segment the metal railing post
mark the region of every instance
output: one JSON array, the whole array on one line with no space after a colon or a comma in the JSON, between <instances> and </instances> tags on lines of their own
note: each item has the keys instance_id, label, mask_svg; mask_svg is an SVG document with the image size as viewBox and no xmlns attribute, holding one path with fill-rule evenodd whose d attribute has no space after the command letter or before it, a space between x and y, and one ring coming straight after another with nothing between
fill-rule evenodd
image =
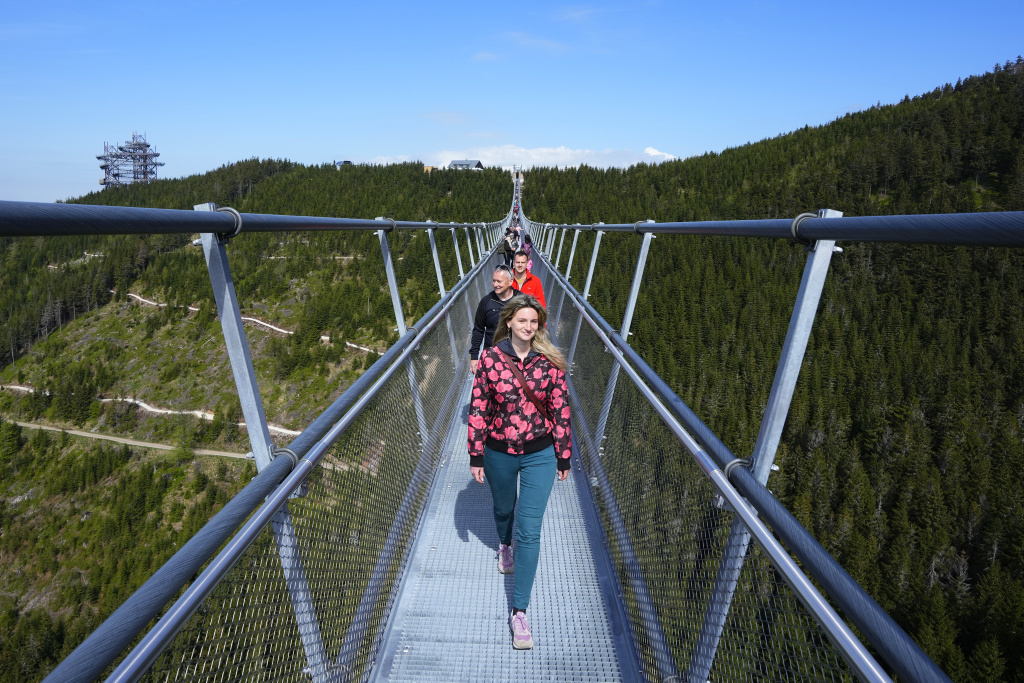
<instances>
[{"instance_id":1,"label":"metal railing post","mask_svg":"<svg viewBox=\"0 0 1024 683\"><path fill-rule=\"evenodd\" d=\"M564 227L561 231L561 236L559 240L559 244L557 256L555 260L554 267L556 271L558 269L566 232Z\"/></svg>"},{"instance_id":2,"label":"metal railing post","mask_svg":"<svg viewBox=\"0 0 1024 683\"><path fill-rule=\"evenodd\" d=\"M790 405L833 252L840 251L833 240L820 240L807 246L809 253L781 356L751 460L752 473L762 485L766 483ZM697 641L691 656L688 683L704 683L708 679L750 541L749 531L737 518L732 525ZM823 208L817 217L838 218L842 216L841 212Z\"/></svg>"},{"instance_id":3,"label":"metal railing post","mask_svg":"<svg viewBox=\"0 0 1024 683\"><path fill-rule=\"evenodd\" d=\"M225 248L228 239L214 233L201 233L201 240L220 318L224 338L257 470L262 472L275 458L246 336ZM326 680L326 656L315 608L309 588L304 566L287 502L273 518L271 526L308 665L314 681ZM203 204L193 207L199 211L217 210L214 204ZM241 228L241 217L233 212L236 219L236 234Z\"/></svg>"},{"instance_id":4,"label":"metal railing post","mask_svg":"<svg viewBox=\"0 0 1024 683\"><path fill-rule=\"evenodd\" d=\"M398 328L399 338L404 337L407 332L407 327L405 321L392 259L385 230L378 230L377 233L380 241L385 268ZM426 422L419 392L419 386L415 376L415 371L411 361L407 361L407 367L421 438L425 438L426 430Z\"/></svg>"},{"instance_id":5,"label":"metal railing post","mask_svg":"<svg viewBox=\"0 0 1024 683\"><path fill-rule=\"evenodd\" d=\"M484 247L483 240L478 227L475 225L473 230L476 237L477 243L478 252L481 260L485 259L488 251Z\"/></svg>"},{"instance_id":6,"label":"metal railing post","mask_svg":"<svg viewBox=\"0 0 1024 683\"><path fill-rule=\"evenodd\" d=\"M439 287L440 297L443 299L446 294L444 282L438 255L434 232L436 228L429 228L426 232L428 234ZM451 349L452 349L453 367L458 367L458 356L456 343L451 321L451 317L447 316L446 321Z\"/></svg>"},{"instance_id":7,"label":"metal railing post","mask_svg":"<svg viewBox=\"0 0 1024 683\"><path fill-rule=\"evenodd\" d=\"M648 232L643 234L643 239L624 315L622 327L619 334L628 344L629 330L634 311L653 234ZM600 450L603 439L615 391L620 367L616 362L612 368L602 405L594 440Z\"/></svg>"},{"instance_id":8,"label":"metal railing post","mask_svg":"<svg viewBox=\"0 0 1024 683\"><path fill-rule=\"evenodd\" d=\"M446 293L440 262L439 259L434 232L436 228L430 228L426 231L429 237L434 264L439 286L439 292L442 299Z\"/></svg>"},{"instance_id":9,"label":"metal railing post","mask_svg":"<svg viewBox=\"0 0 1024 683\"><path fill-rule=\"evenodd\" d=\"M407 329L391 255L385 229L376 231L379 238L389 289L397 324L397 329L399 338L405 336ZM378 220L387 220L382 218L378 218Z\"/></svg>"},{"instance_id":10,"label":"metal railing post","mask_svg":"<svg viewBox=\"0 0 1024 683\"><path fill-rule=\"evenodd\" d=\"M474 254L474 248L472 242L468 225L464 225L463 228L465 232L467 244L471 261L470 268L474 267L479 260L478 256Z\"/></svg>"},{"instance_id":11,"label":"metal railing post","mask_svg":"<svg viewBox=\"0 0 1024 683\"><path fill-rule=\"evenodd\" d=\"M561 314L563 309L564 301L566 297L566 289L563 287L559 297L557 308L553 318L555 322L555 326L556 333L560 332L561 322ZM566 274L565 276L568 282L568 270L571 269L571 265L580 231L576 228L573 240ZM557 275L553 275L553 281L557 281ZM569 228L565 228L567 231Z\"/></svg>"},{"instance_id":12,"label":"metal railing post","mask_svg":"<svg viewBox=\"0 0 1024 683\"><path fill-rule=\"evenodd\" d=\"M465 275L459 247L457 240L456 228L452 227L450 229L453 240L459 273L459 280L463 279Z\"/></svg>"},{"instance_id":13,"label":"metal railing post","mask_svg":"<svg viewBox=\"0 0 1024 683\"><path fill-rule=\"evenodd\" d=\"M567 281L571 281L571 271L577 244L581 231L580 229L576 229L575 232L569 257L565 273L565 277Z\"/></svg>"},{"instance_id":14,"label":"metal railing post","mask_svg":"<svg viewBox=\"0 0 1024 683\"><path fill-rule=\"evenodd\" d=\"M598 229L596 232L595 244L593 249L589 268L582 295L585 302L589 297L589 291L602 237L604 232ZM569 352L567 358L567 366L571 372L572 365L579 335L580 326L584 317L578 316Z\"/></svg>"}]
</instances>

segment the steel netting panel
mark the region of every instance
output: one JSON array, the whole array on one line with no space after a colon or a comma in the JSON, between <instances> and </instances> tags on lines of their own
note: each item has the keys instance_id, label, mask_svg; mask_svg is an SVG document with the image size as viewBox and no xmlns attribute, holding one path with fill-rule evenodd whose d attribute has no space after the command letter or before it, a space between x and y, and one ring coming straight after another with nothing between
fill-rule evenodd
<instances>
[{"instance_id":1,"label":"steel netting panel","mask_svg":"<svg viewBox=\"0 0 1024 683\"><path fill-rule=\"evenodd\" d=\"M626 375L620 373L607 415L603 440L597 432L612 357L586 321L580 329L572 378L575 440L591 478L636 643L648 677L660 681L665 669L657 665L657 654L664 643L679 674L685 678L711 596L734 515L717 507L714 488L681 444ZM714 662L710 680L849 680L844 662L756 546L751 544ZM657 624L653 632L644 622Z\"/></svg>"},{"instance_id":2,"label":"steel netting panel","mask_svg":"<svg viewBox=\"0 0 1024 683\"><path fill-rule=\"evenodd\" d=\"M570 371L582 415L592 431L597 429L609 379L612 373L614 358L586 320L579 316L572 328L564 327L559 340L564 348L568 339L568 346L573 348L572 367Z\"/></svg>"},{"instance_id":3,"label":"steel netting panel","mask_svg":"<svg viewBox=\"0 0 1024 683\"><path fill-rule=\"evenodd\" d=\"M463 301L454 302L451 318L439 321L308 476L305 496L293 499L222 580L146 675L147 679L165 681L204 678L223 680L310 681L310 662L323 661L323 672L334 681L364 679L375 657L381 631L388 617L406 556L439 455L442 442L456 411L456 373L465 373L471 323ZM294 569L286 580L281 561L282 547L300 558L307 588L305 593ZM304 615L302 634L296 616L296 608Z\"/></svg>"}]
</instances>

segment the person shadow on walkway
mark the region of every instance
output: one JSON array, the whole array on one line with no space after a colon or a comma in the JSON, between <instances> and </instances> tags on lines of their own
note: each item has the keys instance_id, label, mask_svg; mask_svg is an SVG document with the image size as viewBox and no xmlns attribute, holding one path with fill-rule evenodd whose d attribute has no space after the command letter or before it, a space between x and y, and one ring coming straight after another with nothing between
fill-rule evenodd
<instances>
[{"instance_id":1,"label":"person shadow on walkway","mask_svg":"<svg viewBox=\"0 0 1024 683\"><path fill-rule=\"evenodd\" d=\"M494 521L492 497L487 483L479 484L473 479L465 462L460 461L455 467L462 467L465 471L465 484L458 494L454 506L453 520L459 539L465 543L471 543L470 535L492 552L488 556L495 561L487 567L487 571L492 571L497 575L496 560L499 543ZM508 608L511 609L514 586L514 574L508 574L503 576ZM468 418L468 405L462 409L461 419L465 422Z\"/></svg>"}]
</instances>

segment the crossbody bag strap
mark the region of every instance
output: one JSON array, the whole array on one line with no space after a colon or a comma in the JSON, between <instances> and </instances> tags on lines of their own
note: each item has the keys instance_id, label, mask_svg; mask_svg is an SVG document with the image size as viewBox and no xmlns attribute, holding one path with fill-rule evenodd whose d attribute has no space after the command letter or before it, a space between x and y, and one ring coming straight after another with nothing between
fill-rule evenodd
<instances>
[{"instance_id":1,"label":"crossbody bag strap","mask_svg":"<svg viewBox=\"0 0 1024 683\"><path fill-rule=\"evenodd\" d=\"M498 350L506 361L511 371L528 397L546 419L552 421L548 411L544 408L535 394L529 386L514 360L505 352L499 348Z\"/></svg>"}]
</instances>

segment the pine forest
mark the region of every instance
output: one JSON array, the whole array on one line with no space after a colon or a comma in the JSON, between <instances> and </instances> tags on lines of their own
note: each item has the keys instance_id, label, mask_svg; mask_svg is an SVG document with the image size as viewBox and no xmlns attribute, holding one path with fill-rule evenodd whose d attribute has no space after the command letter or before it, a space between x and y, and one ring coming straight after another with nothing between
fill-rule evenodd
<instances>
[{"instance_id":1,"label":"pine forest","mask_svg":"<svg viewBox=\"0 0 1024 683\"><path fill-rule=\"evenodd\" d=\"M1024 252L1011 249L845 242L833 259L769 488L954 681L1024 681ZM0 681L39 681L256 473L249 460L202 454L205 449L241 455L248 449L202 253L189 236L0 238L0 615ZM1024 210L1024 61L1020 57L985 74L754 143L683 160L625 168L536 168L526 171L522 208L533 221L582 224L790 217L826 206L850 216ZM629 342L739 458L751 454L806 259L803 248L792 241L662 235L652 242ZM242 234L228 248L242 314L267 323L247 328L269 423L300 431L398 339L377 236L368 231ZM423 170L423 164L308 166L284 160L248 159L200 175L103 190L68 202L182 209L210 201L248 213L471 222L498 220L510 209L511 185L508 171ZM620 324L641 242L634 234L608 233L601 243L590 301L614 327ZM390 241L407 322L418 320L439 298L429 243L421 232L395 231ZM77 429L173 445L165 452L75 437ZM570 276L575 284L585 277L595 233L582 233ZM441 251L445 282L459 278L449 241Z\"/></svg>"}]
</instances>

